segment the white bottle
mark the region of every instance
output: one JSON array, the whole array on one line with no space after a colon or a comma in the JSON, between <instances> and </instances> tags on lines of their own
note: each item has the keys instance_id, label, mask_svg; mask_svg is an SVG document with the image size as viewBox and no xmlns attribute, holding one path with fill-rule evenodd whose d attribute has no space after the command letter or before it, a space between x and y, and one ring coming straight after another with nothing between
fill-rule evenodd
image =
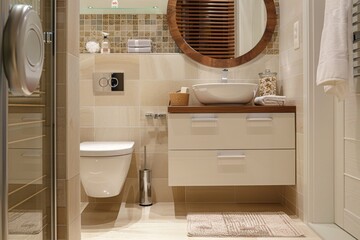
<instances>
[{"instance_id":1,"label":"white bottle","mask_svg":"<svg viewBox=\"0 0 360 240\"><path fill-rule=\"evenodd\" d=\"M111 0L111 8L118 8L119 2L118 4L118 0Z\"/></svg>"},{"instance_id":2,"label":"white bottle","mask_svg":"<svg viewBox=\"0 0 360 240\"><path fill-rule=\"evenodd\" d=\"M102 31L103 36L103 40L101 44L101 53L105 53L106 54L110 53L110 46L108 36L110 34L103 32Z\"/></svg>"}]
</instances>

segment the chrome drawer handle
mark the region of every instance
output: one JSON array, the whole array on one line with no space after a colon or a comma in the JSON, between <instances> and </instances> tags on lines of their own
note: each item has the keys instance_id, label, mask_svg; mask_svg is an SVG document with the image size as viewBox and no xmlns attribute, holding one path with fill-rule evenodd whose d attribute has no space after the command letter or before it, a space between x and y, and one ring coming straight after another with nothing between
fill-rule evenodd
<instances>
[{"instance_id":1,"label":"chrome drawer handle","mask_svg":"<svg viewBox=\"0 0 360 240\"><path fill-rule=\"evenodd\" d=\"M220 159L242 159L246 158L246 155L218 155L217 158Z\"/></svg>"},{"instance_id":2,"label":"chrome drawer handle","mask_svg":"<svg viewBox=\"0 0 360 240\"><path fill-rule=\"evenodd\" d=\"M271 117L258 117L260 118L254 117L250 117L246 119L248 120L246 121L271 121L274 119Z\"/></svg>"},{"instance_id":3,"label":"chrome drawer handle","mask_svg":"<svg viewBox=\"0 0 360 240\"><path fill-rule=\"evenodd\" d=\"M215 122L219 120L216 118L192 118L192 121L195 122Z\"/></svg>"}]
</instances>

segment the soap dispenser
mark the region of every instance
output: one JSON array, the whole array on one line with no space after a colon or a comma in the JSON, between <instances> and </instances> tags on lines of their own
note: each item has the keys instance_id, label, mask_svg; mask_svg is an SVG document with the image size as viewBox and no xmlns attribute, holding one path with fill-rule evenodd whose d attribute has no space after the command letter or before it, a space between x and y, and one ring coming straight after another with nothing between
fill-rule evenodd
<instances>
[{"instance_id":1,"label":"soap dispenser","mask_svg":"<svg viewBox=\"0 0 360 240\"><path fill-rule=\"evenodd\" d=\"M102 32L103 36L103 40L101 44L101 53L110 53L110 49L108 36L109 34L105 32Z\"/></svg>"}]
</instances>

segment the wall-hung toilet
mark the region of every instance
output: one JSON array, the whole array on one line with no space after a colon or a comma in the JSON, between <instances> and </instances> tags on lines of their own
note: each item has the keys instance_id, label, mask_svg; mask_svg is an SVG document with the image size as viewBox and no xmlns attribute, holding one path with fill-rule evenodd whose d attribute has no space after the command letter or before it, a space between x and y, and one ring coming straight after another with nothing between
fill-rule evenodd
<instances>
[{"instance_id":1,"label":"wall-hung toilet","mask_svg":"<svg viewBox=\"0 0 360 240\"><path fill-rule=\"evenodd\" d=\"M102 198L115 196L119 194L125 181L130 165L135 142L82 142L80 145L80 175L83 186L87 195L91 197Z\"/></svg>"}]
</instances>

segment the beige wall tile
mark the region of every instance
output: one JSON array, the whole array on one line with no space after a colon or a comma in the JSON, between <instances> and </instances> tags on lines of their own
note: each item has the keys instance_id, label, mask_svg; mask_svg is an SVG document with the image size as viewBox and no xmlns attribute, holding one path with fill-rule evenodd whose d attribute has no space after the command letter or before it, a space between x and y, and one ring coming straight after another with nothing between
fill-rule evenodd
<instances>
[{"instance_id":1,"label":"beige wall tile","mask_svg":"<svg viewBox=\"0 0 360 240\"><path fill-rule=\"evenodd\" d=\"M152 181L152 200L154 203L159 202L174 202L173 190L171 186L170 188L168 185L168 179L166 178L153 178Z\"/></svg>"},{"instance_id":2,"label":"beige wall tile","mask_svg":"<svg viewBox=\"0 0 360 240\"><path fill-rule=\"evenodd\" d=\"M93 54L80 54L80 80L82 81L87 80L92 81L92 75L95 71L95 55Z\"/></svg>"},{"instance_id":3,"label":"beige wall tile","mask_svg":"<svg viewBox=\"0 0 360 240\"><path fill-rule=\"evenodd\" d=\"M243 187L237 187L235 188L236 196L236 202L239 203L281 203L282 199L282 195L283 187L281 186L245 186Z\"/></svg>"},{"instance_id":4,"label":"beige wall tile","mask_svg":"<svg viewBox=\"0 0 360 240\"><path fill-rule=\"evenodd\" d=\"M147 150L148 152L152 152L163 153L168 151L168 135L166 126L162 125L159 127L148 127L141 129L141 147L140 151L144 150L143 149L143 146L147 146Z\"/></svg>"},{"instance_id":5,"label":"beige wall tile","mask_svg":"<svg viewBox=\"0 0 360 240\"><path fill-rule=\"evenodd\" d=\"M139 116L139 107L131 106L132 107L123 106L119 106L103 107L97 106L99 107L95 107L95 126L96 128L107 127L140 127Z\"/></svg>"},{"instance_id":6,"label":"beige wall tile","mask_svg":"<svg viewBox=\"0 0 360 240\"><path fill-rule=\"evenodd\" d=\"M57 200L57 207L67 207L67 191L66 180L57 180Z\"/></svg>"},{"instance_id":7,"label":"beige wall tile","mask_svg":"<svg viewBox=\"0 0 360 240\"><path fill-rule=\"evenodd\" d=\"M94 127L94 116L95 114L94 107L81 107L80 110L80 127Z\"/></svg>"},{"instance_id":8,"label":"beige wall tile","mask_svg":"<svg viewBox=\"0 0 360 240\"><path fill-rule=\"evenodd\" d=\"M57 228L57 239L60 240L68 240L67 235L67 226L62 225L58 225Z\"/></svg>"},{"instance_id":9,"label":"beige wall tile","mask_svg":"<svg viewBox=\"0 0 360 240\"><path fill-rule=\"evenodd\" d=\"M57 84L56 87L56 105L58 108L61 107L66 107L67 102L66 95L67 97L67 92L66 85L64 84ZM64 72L66 72L65 69Z\"/></svg>"},{"instance_id":10,"label":"beige wall tile","mask_svg":"<svg viewBox=\"0 0 360 240\"><path fill-rule=\"evenodd\" d=\"M140 145L140 129L138 128L96 128L95 131L95 140L98 141L133 141L135 142L134 151L138 152Z\"/></svg>"},{"instance_id":11,"label":"beige wall tile","mask_svg":"<svg viewBox=\"0 0 360 240\"><path fill-rule=\"evenodd\" d=\"M57 52L56 57L57 66L56 77L56 83L59 84L65 84L66 80L66 53Z\"/></svg>"},{"instance_id":12,"label":"beige wall tile","mask_svg":"<svg viewBox=\"0 0 360 240\"><path fill-rule=\"evenodd\" d=\"M67 46L67 52L77 57L79 56L79 50L80 34L79 30L80 26L79 20L80 12L80 1L67 1L67 30L66 28L67 34L66 42Z\"/></svg>"},{"instance_id":13,"label":"beige wall tile","mask_svg":"<svg viewBox=\"0 0 360 240\"><path fill-rule=\"evenodd\" d=\"M205 203L207 202L232 203L236 202L236 200L235 187L229 186L225 186L227 187L186 187L185 191L186 201L187 202L201 202Z\"/></svg>"},{"instance_id":14,"label":"beige wall tile","mask_svg":"<svg viewBox=\"0 0 360 240\"><path fill-rule=\"evenodd\" d=\"M80 177L81 176L77 175L76 176L66 181L67 187L67 207L68 211L67 215L68 217L67 222L70 223L74 222L74 220L80 216L80 190Z\"/></svg>"},{"instance_id":15,"label":"beige wall tile","mask_svg":"<svg viewBox=\"0 0 360 240\"><path fill-rule=\"evenodd\" d=\"M140 100L139 81L129 81L125 80L124 85L124 92L119 94L105 95L99 95L95 96L95 105L98 106L139 106Z\"/></svg>"},{"instance_id":16,"label":"beige wall tile","mask_svg":"<svg viewBox=\"0 0 360 240\"><path fill-rule=\"evenodd\" d=\"M142 81L146 80L155 81L169 81L189 79L193 79L197 78L197 64L187 61L187 57L182 54L156 54L146 55L144 54L140 56L140 78Z\"/></svg>"},{"instance_id":17,"label":"beige wall tile","mask_svg":"<svg viewBox=\"0 0 360 240\"><path fill-rule=\"evenodd\" d=\"M93 127L83 127L85 128L80 128L80 142L90 141L94 141L95 139L95 131Z\"/></svg>"},{"instance_id":18,"label":"beige wall tile","mask_svg":"<svg viewBox=\"0 0 360 240\"><path fill-rule=\"evenodd\" d=\"M58 108L56 109L57 113L57 119L56 132L57 130L56 139L56 150L58 154L66 154L66 113L66 109L64 108Z\"/></svg>"},{"instance_id":19,"label":"beige wall tile","mask_svg":"<svg viewBox=\"0 0 360 240\"><path fill-rule=\"evenodd\" d=\"M111 55L96 54L95 57L95 72L124 72L125 81L130 80L139 80L139 55L135 54L109 54Z\"/></svg>"},{"instance_id":20,"label":"beige wall tile","mask_svg":"<svg viewBox=\"0 0 360 240\"><path fill-rule=\"evenodd\" d=\"M169 101L169 92L175 92L179 89L173 88L171 87L172 85L170 81L142 81L140 86L141 96L141 105L144 106L164 106L168 105Z\"/></svg>"},{"instance_id":21,"label":"beige wall tile","mask_svg":"<svg viewBox=\"0 0 360 240\"><path fill-rule=\"evenodd\" d=\"M56 171L57 175L57 179L65 180L66 178L66 155L65 153L63 154L56 154L56 162L57 166Z\"/></svg>"},{"instance_id":22,"label":"beige wall tile","mask_svg":"<svg viewBox=\"0 0 360 240\"><path fill-rule=\"evenodd\" d=\"M90 81L80 81L80 86L81 86L79 91L80 101L80 106L94 106L95 104L95 97L93 93L93 83Z\"/></svg>"},{"instance_id":23,"label":"beige wall tile","mask_svg":"<svg viewBox=\"0 0 360 240\"><path fill-rule=\"evenodd\" d=\"M57 207L57 224L60 225L66 225L67 221L67 208L65 207Z\"/></svg>"},{"instance_id":24,"label":"beige wall tile","mask_svg":"<svg viewBox=\"0 0 360 240\"><path fill-rule=\"evenodd\" d=\"M79 215L78 217L71 222L70 223L68 229L68 239L71 240L81 240L81 216Z\"/></svg>"}]
</instances>

